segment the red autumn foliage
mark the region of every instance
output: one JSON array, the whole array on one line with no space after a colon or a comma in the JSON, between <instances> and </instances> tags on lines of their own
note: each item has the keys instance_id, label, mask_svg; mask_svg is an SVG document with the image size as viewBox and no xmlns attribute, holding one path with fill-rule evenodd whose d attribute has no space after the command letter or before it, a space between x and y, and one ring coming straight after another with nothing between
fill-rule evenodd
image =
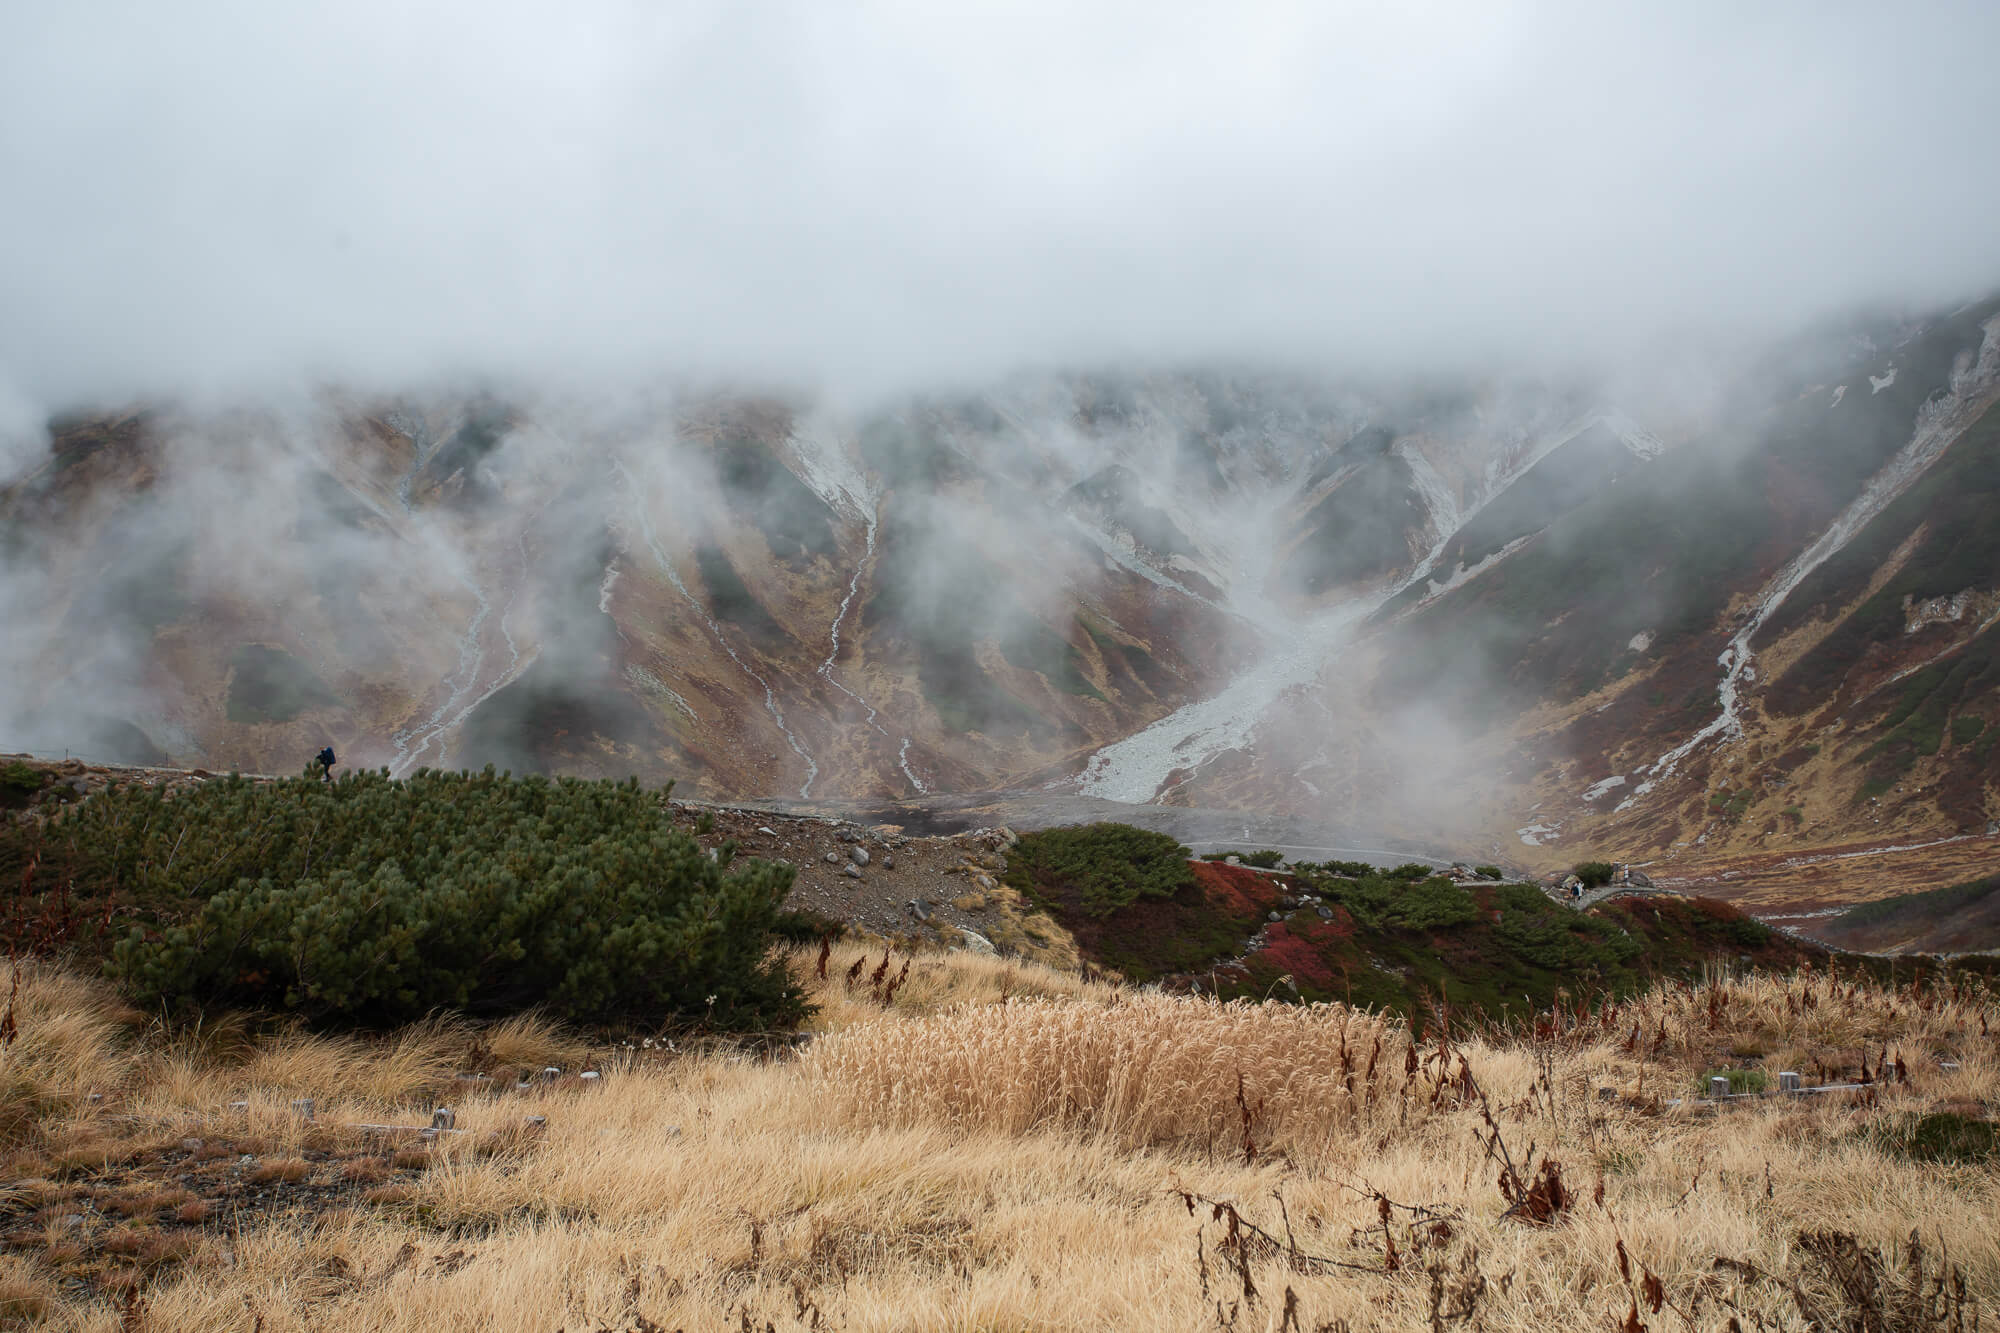
<instances>
[{"instance_id":1,"label":"red autumn foliage","mask_svg":"<svg viewBox=\"0 0 2000 1333\"><path fill-rule=\"evenodd\" d=\"M1284 886L1279 877L1263 874L1248 868L1215 862L1198 861L1189 863L1205 894L1228 914L1261 916L1275 905Z\"/></svg>"}]
</instances>

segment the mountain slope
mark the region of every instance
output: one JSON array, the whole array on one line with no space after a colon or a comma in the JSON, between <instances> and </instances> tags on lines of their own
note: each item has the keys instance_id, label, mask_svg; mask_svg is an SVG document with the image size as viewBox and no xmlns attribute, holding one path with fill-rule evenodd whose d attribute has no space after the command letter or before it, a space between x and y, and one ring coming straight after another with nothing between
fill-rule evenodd
<instances>
[{"instance_id":1,"label":"mountain slope","mask_svg":"<svg viewBox=\"0 0 2000 1333\"><path fill-rule=\"evenodd\" d=\"M10 623L0 721L14 747L283 772L328 742L351 764L496 766L678 780L693 794L863 801L1035 786L1127 801L1260 811L1543 867L1599 852L1705 882L1739 861L1767 879L1788 853L1987 835L2000 739L2000 553L1989 516L2000 484L2000 340L1991 301L1928 319L1859 321L1747 361L1700 412L1647 421L1592 389L1517 382L1390 384L1202 372L1022 377L977 394L902 401L849 417L812 403L736 394L608 401L492 392L375 398L346 394L198 412L165 403L56 421L44 462L0 489L0 604Z\"/></svg>"}]
</instances>

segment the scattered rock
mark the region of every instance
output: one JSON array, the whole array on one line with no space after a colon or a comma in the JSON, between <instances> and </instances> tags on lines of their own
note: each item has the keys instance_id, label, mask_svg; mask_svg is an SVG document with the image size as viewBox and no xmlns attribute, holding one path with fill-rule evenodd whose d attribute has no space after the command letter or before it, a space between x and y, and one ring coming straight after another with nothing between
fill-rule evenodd
<instances>
[{"instance_id":1,"label":"scattered rock","mask_svg":"<svg viewBox=\"0 0 2000 1333\"><path fill-rule=\"evenodd\" d=\"M756 832L768 836L776 836L775 830L767 826L759 826Z\"/></svg>"},{"instance_id":2,"label":"scattered rock","mask_svg":"<svg viewBox=\"0 0 2000 1333\"><path fill-rule=\"evenodd\" d=\"M864 878L861 871L858 866L850 863L842 865L840 872L844 876L858 880Z\"/></svg>"},{"instance_id":3,"label":"scattered rock","mask_svg":"<svg viewBox=\"0 0 2000 1333\"><path fill-rule=\"evenodd\" d=\"M1284 914L1278 910L1273 910L1268 913L1267 920L1271 922L1279 922L1284 920Z\"/></svg>"},{"instance_id":4,"label":"scattered rock","mask_svg":"<svg viewBox=\"0 0 2000 1333\"><path fill-rule=\"evenodd\" d=\"M1318 917L1323 920L1330 920L1334 914L1329 907L1323 905L1316 908Z\"/></svg>"},{"instance_id":5,"label":"scattered rock","mask_svg":"<svg viewBox=\"0 0 2000 1333\"><path fill-rule=\"evenodd\" d=\"M964 939L966 948L975 953L990 955L997 955L997 949L989 939L977 932L960 926L960 933Z\"/></svg>"},{"instance_id":6,"label":"scattered rock","mask_svg":"<svg viewBox=\"0 0 2000 1333\"><path fill-rule=\"evenodd\" d=\"M906 903L906 911L920 922L925 922L929 920L930 914L921 901L913 899Z\"/></svg>"},{"instance_id":7,"label":"scattered rock","mask_svg":"<svg viewBox=\"0 0 2000 1333\"><path fill-rule=\"evenodd\" d=\"M849 856L855 865L866 867L870 861L870 855L866 848L857 843L849 848Z\"/></svg>"},{"instance_id":8,"label":"scattered rock","mask_svg":"<svg viewBox=\"0 0 2000 1333\"><path fill-rule=\"evenodd\" d=\"M895 860L893 855L885 853L882 858L881 864L883 869L895 869Z\"/></svg>"},{"instance_id":9,"label":"scattered rock","mask_svg":"<svg viewBox=\"0 0 2000 1333\"><path fill-rule=\"evenodd\" d=\"M838 853L832 851L828 851L823 855L822 859L825 863L830 865L839 864L841 859Z\"/></svg>"}]
</instances>

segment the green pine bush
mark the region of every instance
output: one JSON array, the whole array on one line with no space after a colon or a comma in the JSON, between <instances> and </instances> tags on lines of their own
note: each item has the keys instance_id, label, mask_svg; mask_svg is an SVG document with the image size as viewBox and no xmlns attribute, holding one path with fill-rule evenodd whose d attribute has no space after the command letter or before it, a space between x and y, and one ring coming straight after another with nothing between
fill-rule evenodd
<instances>
[{"instance_id":1,"label":"green pine bush","mask_svg":"<svg viewBox=\"0 0 2000 1333\"><path fill-rule=\"evenodd\" d=\"M336 781L214 782L170 797L140 789L119 790L78 806L66 831L149 920L116 945L107 967L144 1003L192 999L284 1007L314 1018L393 1024L441 1007L501 1011L538 1004L583 1021L697 1015L723 1025L793 1022L805 1012L801 994L767 953L793 871L782 864L752 860L737 865L728 846L712 857L671 824L657 794L629 783L496 776L490 767L478 774L421 771L404 782L365 772Z\"/></svg>"},{"instance_id":2,"label":"green pine bush","mask_svg":"<svg viewBox=\"0 0 2000 1333\"><path fill-rule=\"evenodd\" d=\"M1187 862L1192 853L1170 836L1119 823L1105 822L1043 830L1022 835L1009 855L1006 882L1041 903L1061 900L1054 885L1075 896L1083 913L1102 918L1142 897L1167 899L1196 882Z\"/></svg>"}]
</instances>

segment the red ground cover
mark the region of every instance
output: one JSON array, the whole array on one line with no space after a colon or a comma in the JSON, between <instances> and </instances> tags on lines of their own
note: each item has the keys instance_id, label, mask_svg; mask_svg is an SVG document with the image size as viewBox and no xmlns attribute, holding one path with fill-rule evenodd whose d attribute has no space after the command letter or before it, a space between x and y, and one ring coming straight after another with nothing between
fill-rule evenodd
<instances>
[{"instance_id":1,"label":"red ground cover","mask_svg":"<svg viewBox=\"0 0 2000 1333\"><path fill-rule=\"evenodd\" d=\"M1287 923L1279 922L1268 925L1265 945L1254 957L1256 961L1281 973L1291 975L1300 986L1326 990L1333 984L1333 974L1321 952L1312 942L1293 933Z\"/></svg>"},{"instance_id":2,"label":"red ground cover","mask_svg":"<svg viewBox=\"0 0 2000 1333\"><path fill-rule=\"evenodd\" d=\"M1245 867L1227 865L1219 862L1195 861L1189 864L1209 899L1231 915L1249 914L1259 916L1271 910L1286 885L1279 877L1263 874Z\"/></svg>"}]
</instances>

